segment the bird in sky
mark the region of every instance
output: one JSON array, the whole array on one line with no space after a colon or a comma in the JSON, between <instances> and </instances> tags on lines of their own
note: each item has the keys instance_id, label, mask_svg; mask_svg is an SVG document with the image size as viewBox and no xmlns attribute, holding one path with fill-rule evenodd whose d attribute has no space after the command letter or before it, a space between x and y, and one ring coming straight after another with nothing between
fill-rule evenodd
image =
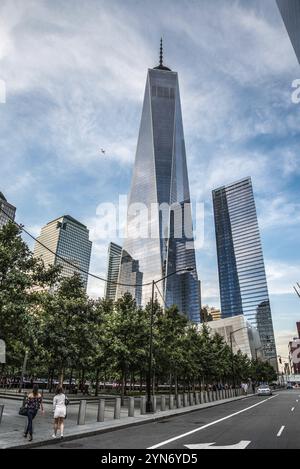
<instances>
[{"instance_id":1,"label":"bird in sky","mask_svg":"<svg viewBox=\"0 0 300 469\"><path fill-rule=\"evenodd\" d=\"M101 150L100 150L102 154L104 154L105 156L106 152L102 147Z\"/></svg>"}]
</instances>

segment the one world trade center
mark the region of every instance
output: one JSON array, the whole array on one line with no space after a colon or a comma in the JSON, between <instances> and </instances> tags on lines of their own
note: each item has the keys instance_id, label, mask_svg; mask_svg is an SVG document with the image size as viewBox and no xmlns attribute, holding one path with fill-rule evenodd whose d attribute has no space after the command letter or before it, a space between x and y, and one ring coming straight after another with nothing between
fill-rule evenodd
<instances>
[{"instance_id":1,"label":"one world trade center","mask_svg":"<svg viewBox=\"0 0 300 469\"><path fill-rule=\"evenodd\" d=\"M118 282L125 285L119 285L116 294L117 298L130 291L140 305L145 306L151 298L151 282L167 276L165 280L158 284L160 292L156 299L167 307L177 305L180 312L196 323L200 322L200 289L196 267L188 175L178 79L178 75L163 64L163 52L161 43L159 66L148 70L131 190L128 201L127 228L121 257Z\"/></svg>"}]
</instances>

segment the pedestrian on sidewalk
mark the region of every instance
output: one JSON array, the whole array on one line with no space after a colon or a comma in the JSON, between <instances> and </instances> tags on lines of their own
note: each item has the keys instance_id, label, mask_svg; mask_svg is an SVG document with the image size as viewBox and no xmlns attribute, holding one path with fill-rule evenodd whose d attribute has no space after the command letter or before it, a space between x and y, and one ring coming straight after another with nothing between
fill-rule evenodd
<instances>
[{"instance_id":1,"label":"pedestrian on sidewalk","mask_svg":"<svg viewBox=\"0 0 300 469\"><path fill-rule=\"evenodd\" d=\"M67 406L69 402L65 394L64 393L62 386L58 386L56 390L56 394L54 397L53 401L54 423L54 432L52 436L54 438L56 438L58 430L60 431L60 435L61 439L63 438L64 434L64 421L66 417L67 413Z\"/></svg>"},{"instance_id":2,"label":"pedestrian on sidewalk","mask_svg":"<svg viewBox=\"0 0 300 469\"><path fill-rule=\"evenodd\" d=\"M32 392L27 396L25 405L27 409L27 424L26 429L24 433L24 436L26 439L29 433L29 441L32 441L33 437L33 421L37 414L39 409L41 409L41 410L44 415L44 410L42 398L41 394L39 393L38 386L34 385Z\"/></svg>"}]
</instances>

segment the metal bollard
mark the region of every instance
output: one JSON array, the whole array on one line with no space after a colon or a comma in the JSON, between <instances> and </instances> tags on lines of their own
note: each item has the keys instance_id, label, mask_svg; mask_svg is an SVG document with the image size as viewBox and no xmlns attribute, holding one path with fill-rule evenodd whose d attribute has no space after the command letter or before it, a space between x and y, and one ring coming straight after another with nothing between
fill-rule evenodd
<instances>
[{"instance_id":1,"label":"metal bollard","mask_svg":"<svg viewBox=\"0 0 300 469\"><path fill-rule=\"evenodd\" d=\"M98 407L97 422L103 422L105 419L105 399L99 399Z\"/></svg>"},{"instance_id":2,"label":"metal bollard","mask_svg":"<svg viewBox=\"0 0 300 469\"><path fill-rule=\"evenodd\" d=\"M4 405L0 405L0 425L1 423L4 410Z\"/></svg>"},{"instance_id":3,"label":"metal bollard","mask_svg":"<svg viewBox=\"0 0 300 469\"><path fill-rule=\"evenodd\" d=\"M193 406L194 404L194 394L193 392L189 394L189 402L190 406Z\"/></svg>"},{"instance_id":4,"label":"metal bollard","mask_svg":"<svg viewBox=\"0 0 300 469\"><path fill-rule=\"evenodd\" d=\"M115 400L114 413L114 419L120 419L121 415L121 398L117 397Z\"/></svg>"},{"instance_id":5,"label":"metal bollard","mask_svg":"<svg viewBox=\"0 0 300 469\"><path fill-rule=\"evenodd\" d=\"M188 407L189 404L188 399L188 394L186 393L184 393L183 397L184 401L183 399L183 405L184 407Z\"/></svg>"},{"instance_id":6,"label":"metal bollard","mask_svg":"<svg viewBox=\"0 0 300 469\"><path fill-rule=\"evenodd\" d=\"M177 397L177 401L176 405L177 403L177 408L181 408L182 406L182 398L181 394L178 394Z\"/></svg>"},{"instance_id":7,"label":"metal bollard","mask_svg":"<svg viewBox=\"0 0 300 469\"><path fill-rule=\"evenodd\" d=\"M166 409L166 399L165 395L162 395L161 398L161 411L165 411Z\"/></svg>"},{"instance_id":8,"label":"metal bollard","mask_svg":"<svg viewBox=\"0 0 300 469\"><path fill-rule=\"evenodd\" d=\"M134 397L129 397L128 412L128 416L130 417L134 417L135 409L135 401Z\"/></svg>"},{"instance_id":9,"label":"metal bollard","mask_svg":"<svg viewBox=\"0 0 300 469\"><path fill-rule=\"evenodd\" d=\"M169 409L172 410L174 409L174 395L170 395L169 398Z\"/></svg>"},{"instance_id":10,"label":"metal bollard","mask_svg":"<svg viewBox=\"0 0 300 469\"><path fill-rule=\"evenodd\" d=\"M77 424L80 425L85 425L86 413L87 401L85 400L81 400L80 403L78 415Z\"/></svg>"},{"instance_id":11,"label":"metal bollard","mask_svg":"<svg viewBox=\"0 0 300 469\"><path fill-rule=\"evenodd\" d=\"M140 413L141 415L145 415L146 413L146 397L144 396L143 395L140 399Z\"/></svg>"},{"instance_id":12,"label":"metal bollard","mask_svg":"<svg viewBox=\"0 0 300 469\"><path fill-rule=\"evenodd\" d=\"M195 392L195 404L198 405L200 404L200 396L199 392Z\"/></svg>"}]
</instances>

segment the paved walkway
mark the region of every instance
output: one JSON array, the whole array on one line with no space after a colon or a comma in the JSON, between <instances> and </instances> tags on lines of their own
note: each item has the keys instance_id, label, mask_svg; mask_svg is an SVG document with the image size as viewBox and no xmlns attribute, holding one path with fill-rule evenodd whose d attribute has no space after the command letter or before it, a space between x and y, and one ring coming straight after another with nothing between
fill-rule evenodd
<instances>
[{"instance_id":1,"label":"paved walkway","mask_svg":"<svg viewBox=\"0 0 300 469\"><path fill-rule=\"evenodd\" d=\"M127 408L121 408L121 420L113 420L113 406L106 406L105 422L97 422L97 403L89 403L87 407L86 420L86 425L77 425L78 405L68 406L68 416L65 422L65 441L87 436L95 435L100 433L114 430L134 425L139 425L147 422L151 422L165 418L228 403L234 401L244 399L250 396L241 396L233 398L171 410L160 411L155 414L141 415L137 408L134 417L128 417L128 412ZM45 404L45 415L39 413L34 422L34 441L30 444L23 436L26 418L18 415L18 412L21 402L7 399L1 399L0 404L4 404L4 411L2 421L0 425L0 449L30 447L40 446L58 441L51 438L52 432L52 406L49 404Z\"/></svg>"}]
</instances>

